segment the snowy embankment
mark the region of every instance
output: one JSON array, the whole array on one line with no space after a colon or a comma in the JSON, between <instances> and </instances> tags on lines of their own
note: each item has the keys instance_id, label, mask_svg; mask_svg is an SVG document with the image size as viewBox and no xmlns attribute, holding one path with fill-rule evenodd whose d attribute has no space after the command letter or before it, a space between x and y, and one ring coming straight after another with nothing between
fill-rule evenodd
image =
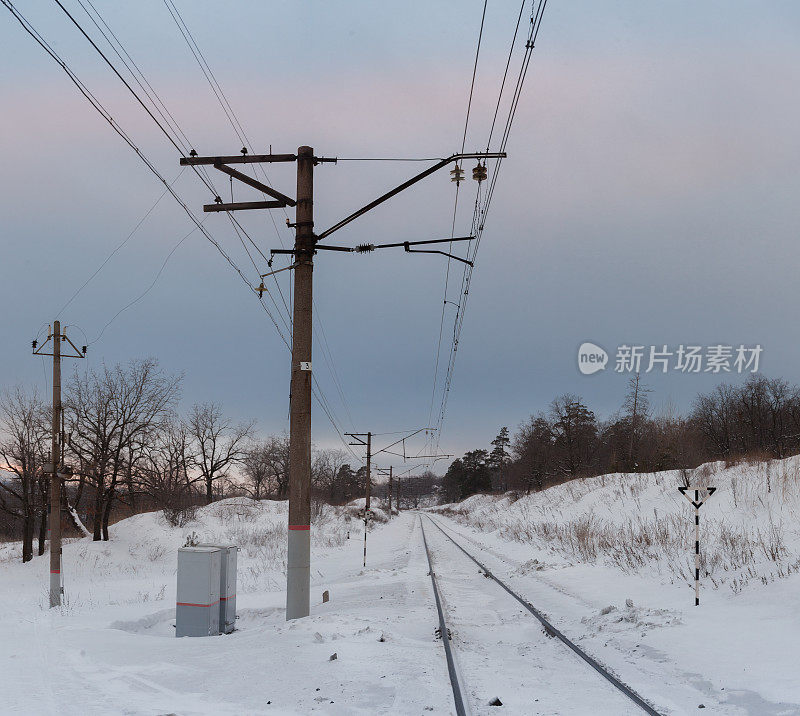
<instances>
[{"instance_id":1,"label":"snowy embankment","mask_svg":"<svg viewBox=\"0 0 800 716\"><path fill-rule=\"evenodd\" d=\"M483 532L496 532L502 539L546 547L553 556L568 562L612 566L628 574L658 574L668 583L694 585L694 510L677 489L685 480L680 470L655 473L612 474L577 480L517 498L510 493L503 496L475 495L460 503L440 507L435 510ZM800 561L800 456L779 460L739 464L726 468L722 462L708 463L686 474L691 485L714 486L718 489L701 509L701 571L707 588L730 588L735 594L754 582L764 584L798 573Z\"/></svg>"},{"instance_id":2,"label":"snowy embankment","mask_svg":"<svg viewBox=\"0 0 800 716\"><path fill-rule=\"evenodd\" d=\"M246 498L232 498L186 512L172 523L162 511L139 514L111 525L109 542L94 542L90 539L68 539L63 548L65 583L65 600L67 609L80 611L87 607L109 604L138 603L162 599L175 591L176 551L194 535L195 541L238 545L240 549L238 591L243 594L279 588L285 571L287 507L286 501L257 501ZM313 546L317 552L340 546L346 538L346 527L339 510L324 505L314 521ZM24 582L40 577L39 573L46 565L43 559L32 565L19 564L19 543L0 544L0 565L7 565L4 577L19 576ZM46 594L37 594L42 607L46 604Z\"/></svg>"}]
</instances>

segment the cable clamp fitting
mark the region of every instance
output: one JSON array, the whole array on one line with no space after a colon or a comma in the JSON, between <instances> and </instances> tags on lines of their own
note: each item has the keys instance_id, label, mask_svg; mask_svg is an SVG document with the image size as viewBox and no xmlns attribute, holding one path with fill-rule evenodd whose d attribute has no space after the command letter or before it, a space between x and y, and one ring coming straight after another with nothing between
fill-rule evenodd
<instances>
[{"instance_id":1,"label":"cable clamp fitting","mask_svg":"<svg viewBox=\"0 0 800 716\"><path fill-rule=\"evenodd\" d=\"M292 228L309 226L314 227L314 221L307 221L301 222L291 223L287 217L286 222L287 227Z\"/></svg>"}]
</instances>

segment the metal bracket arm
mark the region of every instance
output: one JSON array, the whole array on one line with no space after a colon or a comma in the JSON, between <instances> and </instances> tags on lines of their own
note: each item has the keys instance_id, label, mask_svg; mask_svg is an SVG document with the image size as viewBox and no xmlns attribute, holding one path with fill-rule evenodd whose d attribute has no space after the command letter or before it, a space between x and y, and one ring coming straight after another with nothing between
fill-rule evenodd
<instances>
[{"instance_id":1,"label":"metal bracket arm","mask_svg":"<svg viewBox=\"0 0 800 716\"><path fill-rule=\"evenodd\" d=\"M246 175L221 163L215 163L214 168L274 198L287 205L292 207L296 205L296 201L259 181Z\"/></svg>"},{"instance_id":2,"label":"metal bracket arm","mask_svg":"<svg viewBox=\"0 0 800 716\"><path fill-rule=\"evenodd\" d=\"M442 160L381 196L342 220L319 235L321 240L392 197L438 170L454 161L475 158L480 159L495 158L499 159L507 157L506 152L484 153L475 153L455 154Z\"/></svg>"},{"instance_id":3,"label":"metal bracket arm","mask_svg":"<svg viewBox=\"0 0 800 716\"><path fill-rule=\"evenodd\" d=\"M419 253L440 254L464 263L471 267L475 266L473 262L469 260L443 251L433 250L411 249L407 242L404 246L404 250L409 253Z\"/></svg>"}]
</instances>

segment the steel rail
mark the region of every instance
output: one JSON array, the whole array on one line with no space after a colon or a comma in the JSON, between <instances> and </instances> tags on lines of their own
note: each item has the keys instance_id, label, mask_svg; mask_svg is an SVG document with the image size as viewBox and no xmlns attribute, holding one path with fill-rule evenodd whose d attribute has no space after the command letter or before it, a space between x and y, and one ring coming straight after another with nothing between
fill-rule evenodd
<instances>
[{"instance_id":1,"label":"steel rail","mask_svg":"<svg viewBox=\"0 0 800 716\"><path fill-rule=\"evenodd\" d=\"M439 620L439 630L444 645L447 664L457 716L467 716L464 699L452 649L450 638L445 619L444 612L428 546L422 521L420 517L420 526L429 567L429 574L431 579Z\"/></svg>"},{"instance_id":2,"label":"steel rail","mask_svg":"<svg viewBox=\"0 0 800 716\"><path fill-rule=\"evenodd\" d=\"M635 691L621 681L595 659L585 652L559 630L535 607L511 589L449 535L430 515L426 515L431 522L459 549L482 570L485 576L493 580L537 619L541 622L547 634L556 637L604 678L643 710L652 716L663 716L657 711Z\"/></svg>"}]
</instances>

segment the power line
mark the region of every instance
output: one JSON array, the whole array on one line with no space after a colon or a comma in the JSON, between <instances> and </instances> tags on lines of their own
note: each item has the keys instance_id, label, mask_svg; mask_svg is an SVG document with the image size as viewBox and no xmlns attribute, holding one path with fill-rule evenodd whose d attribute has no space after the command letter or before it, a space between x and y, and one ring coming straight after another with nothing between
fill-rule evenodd
<instances>
[{"instance_id":1,"label":"power line","mask_svg":"<svg viewBox=\"0 0 800 716\"><path fill-rule=\"evenodd\" d=\"M186 23L172 0L164 0L165 5L188 46L221 106L234 131L241 142L245 145L249 144L243 128L232 108L200 48Z\"/></svg>"},{"instance_id":2,"label":"power line","mask_svg":"<svg viewBox=\"0 0 800 716\"><path fill-rule=\"evenodd\" d=\"M165 5L202 72L204 76L239 140L252 151L253 146L233 108L211 67L190 29L173 0L164 0ZM350 410L324 329L323 323L316 309L316 302L314 299L315 315L323 337L323 359L328 368L343 406L352 424L352 418ZM273 274L273 278L286 311L288 320L287 329L291 337L291 325L292 321L290 306L283 294L277 275ZM267 258L238 220L229 213L229 217L238 229L237 234L241 231L266 261ZM270 218L275 232L282 247L284 247L283 240L275 222L274 216L270 213ZM267 182L272 183L265 169L260 165L256 165L256 172L260 170ZM291 274L290 276L290 293L291 291ZM288 217L284 208L284 215Z\"/></svg>"},{"instance_id":3,"label":"power line","mask_svg":"<svg viewBox=\"0 0 800 716\"><path fill-rule=\"evenodd\" d=\"M444 157L430 157L418 158L396 157L362 157L348 158L336 157L336 162L351 161L370 161L403 162L423 162L440 161L444 159Z\"/></svg>"},{"instance_id":4,"label":"power line","mask_svg":"<svg viewBox=\"0 0 800 716\"><path fill-rule=\"evenodd\" d=\"M462 142L461 153L464 153L470 115L473 96L478 63L485 21L486 11L489 0L485 0L483 8L474 64L468 102L465 121L463 137Z\"/></svg>"},{"instance_id":5,"label":"power line","mask_svg":"<svg viewBox=\"0 0 800 716\"><path fill-rule=\"evenodd\" d=\"M487 142L487 151L488 153L500 107L504 89L513 53L515 46L521 20L527 0L522 0L514 32L510 46L507 60L501 84L490 130Z\"/></svg>"},{"instance_id":6,"label":"power line","mask_svg":"<svg viewBox=\"0 0 800 716\"><path fill-rule=\"evenodd\" d=\"M105 54L88 34L81 25L59 0L53 0L68 17L116 75L160 129L168 140L182 156L185 156L185 152L178 144L142 100L136 92L111 62Z\"/></svg>"},{"instance_id":7,"label":"power line","mask_svg":"<svg viewBox=\"0 0 800 716\"><path fill-rule=\"evenodd\" d=\"M104 326L96 338L88 343L91 345L96 343L102 336L107 328L125 311L143 299L154 287L164 270L171 257L177 250L199 227L194 227L178 241L168 253L151 283L142 293L119 310Z\"/></svg>"},{"instance_id":8,"label":"power line","mask_svg":"<svg viewBox=\"0 0 800 716\"><path fill-rule=\"evenodd\" d=\"M150 100L156 110L167 125L181 135L186 144L182 146L181 153L186 154L187 145L190 149L191 144L186 136L181 130L173 115L168 110L131 56L124 47L118 37L108 25L90 0L85 0L104 27L100 25L84 4L83 0L78 0L79 4L134 79L140 88ZM125 57L120 52L108 36L113 38ZM136 69L135 73L127 61ZM107 30L108 34L104 31L103 27Z\"/></svg>"},{"instance_id":9,"label":"power line","mask_svg":"<svg viewBox=\"0 0 800 716\"><path fill-rule=\"evenodd\" d=\"M182 35L216 97L235 133L242 143L252 150L253 146L203 53L182 16L172 0L164 0L164 3ZM273 275L274 280L287 314L287 320L283 320L281 311L271 292L267 291L280 316L289 335L288 339L284 337L282 332L262 301L261 306L268 314L286 346L290 351L291 327L291 314L289 306L280 287L277 276ZM335 414L315 376L313 395L343 442L349 449L335 418ZM239 221L228 212L226 212L247 254L257 271L258 270L241 236L243 233L266 262L267 258ZM274 230L282 246L283 242L274 219L270 213ZM335 377L340 396L345 400L340 385ZM269 177L262 167L262 173L269 183ZM330 363L326 362L331 370L333 359L330 355Z\"/></svg>"},{"instance_id":10,"label":"power line","mask_svg":"<svg viewBox=\"0 0 800 716\"><path fill-rule=\"evenodd\" d=\"M241 270L222 248L218 242L195 216L170 184L158 171L152 163L136 145L101 103L36 29L15 7L9 0L0 0L22 27L64 71L73 83L92 106L136 154L145 165L159 180L174 199L179 203L195 226L216 248L251 291L255 292L255 286L249 282ZM317 385L318 392L315 396L343 442L346 443L329 409L325 404L326 399ZM277 324L263 302L259 302L263 310L267 313L285 344L289 347L289 344L283 336ZM167 260L178 247L186 237L168 255ZM117 315L125 310L126 306Z\"/></svg>"},{"instance_id":11,"label":"power line","mask_svg":"<svg viewBox=\"0 0 800 716\"><path fill-rule=\"evenodd\" d=\"M166 188L153 204L146 212L120 244L118 244L100 265L72 295L69 299L56 314L55 318L58 319L66 309L92 280L94 279L113 257L117 253L125 246L155 209L168 192ZM180 173L169 184L174 185L183 173L184 169L181 169Z\"/></svg>"}]
</instances>

